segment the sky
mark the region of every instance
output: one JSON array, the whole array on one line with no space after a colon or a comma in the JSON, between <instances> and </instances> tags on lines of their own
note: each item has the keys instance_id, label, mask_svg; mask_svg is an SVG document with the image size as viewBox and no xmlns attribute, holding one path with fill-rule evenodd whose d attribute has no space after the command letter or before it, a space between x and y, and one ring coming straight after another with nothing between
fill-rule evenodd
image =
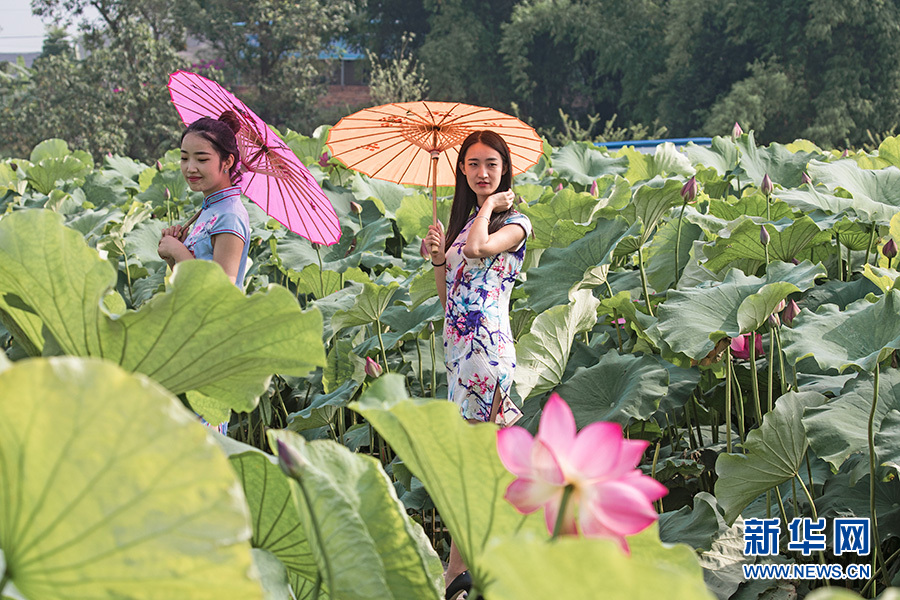
<instances>
[{"instance_id":1,"label":"sky","mask_svg":"<svg viewBox=\"0 0 900 600\"><path fill-rule=\"evenodd\" d=\"M45 26L41 19L32 15L30 0L0 0L0 53L19 53L40 52L45 32ZM70 31L75 31L74 26Z\"/></svg>"}]
</instances>

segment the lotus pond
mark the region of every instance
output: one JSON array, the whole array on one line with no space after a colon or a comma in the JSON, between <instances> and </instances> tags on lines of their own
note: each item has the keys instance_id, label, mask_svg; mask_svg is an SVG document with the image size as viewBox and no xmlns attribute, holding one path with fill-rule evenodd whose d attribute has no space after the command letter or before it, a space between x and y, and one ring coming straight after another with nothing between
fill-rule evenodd
<instances>
[{"instance_id":1,"label":"lotus pond","mask_svg":"<svg viewBox=\"0 0 900 600\"><path fill-rule=\"evenodd\" d=\"M193 260L170 272L155 252L161 229L190 216L201 199L186 188L175 149L150 166L119 155L95 159L56 140L44 141L27 157L0 161L0 495L0 597L36 600L83 598L440 598L449 534L455 539L484 598L657 598L784 599L897 598L900 581L900 286L890 244L900 240L900 139L888 137L874 153L825 151L806 141L758 147L752 134L714 139L710 147L660 145L652 155L626 148L614 154L579 142L552 149L513 185L535 229L510 312L518 359L514 393L527 414L522 425L534 432L552 391L567 400L579 428L600 420L619 423L628 437L650 442L640 469L667 486L658 525L628 539L630 555L610 540L565 537L551 541L540 512L522 516L502 497L513 477L499 461L493 425L468 426L448 402L441 350L442 313L430 265L418 252L431 218L430 191L368 179L323 156L327 127L308 138L289 131L283 137L320 182L341 218L343 237L334 247L316 247L249 206L252 240L245 295L213 264ZM868 564L869 576L858 579L746 578L746 565ZM851 517L871 519L871 553L835 555L830 522ZM805 553L789 548L789 523L796 517L827 520L827 551ZM781 523L773 553L746 553L747 527L765 518ZM303 475L288 478L271 452L279 442L293 451ZM230 421L228 438L210 431L186 406L213 422ZM439 188L439 212L447 221L451 190ZM385 373L376 379L365 373L366 358L378 361Z\"/></svg>"}]
</instances>

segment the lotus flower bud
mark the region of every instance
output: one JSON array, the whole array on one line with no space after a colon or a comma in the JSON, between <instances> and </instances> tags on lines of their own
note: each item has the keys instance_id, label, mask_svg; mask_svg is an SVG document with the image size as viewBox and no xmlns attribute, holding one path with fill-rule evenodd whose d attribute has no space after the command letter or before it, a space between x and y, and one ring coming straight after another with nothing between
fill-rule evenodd
<instances>
[{"instance_id":1,"label":"lotus flower bud","mask_svg":"<svg viewBox=\"0 0 900 600\"><path fill-rule=\"evenodd\" d=\"M761 226L760 235L760 241L764 246L768 245L770 240L770 236L765 226Z\"/></svg>"},{"instance_id":2,"label":"lotus flower bud","mask_svg":"<svg viewBox=\"0 0 900 600\"><path fill-rule=\"evenodd\" d=\"M793 319L800 313L800 308L794 300L791 300L787 305L784 310L781 316L782 320L786 325L791 326Z\"/></svg>"},{"instance_id":3,"label":"lotus flower bud","mask_svg":"<svg viewBox=\"0 0 900 600\"><path fill-rule=\"evenodd\" d=\"M161 161L157 160L155 165L158 172L163 170L163 167Z\"/></svg>"},{"instance_id":4,"label":"lotus flower bud","mask_svg":"<svg viewBox=\"0 0 900 600\"><path fill-rule=\"evenodd\" d=\"M356 201L351 201L350 204L350 209L352 213L356 215L360 215L361 214L363 209L362 209L361 205L355 202Z\"/></svg>"},{"instance_id":5,"label":"lotus flower bud","mask_svg":"<svg viewBox=\"0 0 900 600\"><path fill-rule=\"evenodd\" d=\"M562 191L563 187L562 183L559 183L555 189L556 192L558 192Z\"/></svg>"},{"instance_id":6,"label":"lotus flower bud","mask_svg":"<svg viewBox=\"0 0 900 600\"><path fill-rule=\"evenodd\" d=\"M805 172L803 172L801 178L801 184L807 184L811 185L812 184L812 180L810 176Z\"/></svg>"},{"instance_id":7,"label":"lotus flower bud","mask_svg":"<svg viewBox=\"0 0 900 600\"><path fill-rule=\"evenodd\" d=\"M318 164L322 167L324 168L328 165L329 159L330 158L328 154L328 152L323 152L323 153L318 160Z\"/></svg>"},{"instance_id":8,"label":"lotus flower bud","mask_svg":"<svg viewBox=\"0 0 900 600\"><path fill-rule=\"evenodd\" d=\"M383 370L379 363L375 361L371 358L367 356L365 366L365 373L369 376L373 378L378 378L382 374Z\"/></svg>"},{"instance_id":9,"label":"lotus flower bud","mask_svg":"<svg viewBox=\"0 0 900 600\"><path fill-rule=\"evenodd\" d=\"M547 169L547 174L552 175L554 173L554 169L551 167Z\"/></svg>"},{"instance_id":10,"label":"lotus flower bud","mask_svg":"<svg viewBox=\"0 0 900 600\"><path fill-rule=\"evenodd\" d=\"M696 197L697 193L697 184L696 179L693 175L683 186L680 193L685 203L694 201Z\"/></svg>"},{"instance_id":11,"label":"lotus flower bud","mask_svg":"<svg viewBox=\"0 0 900 600\"><path fill-rule=\"evenodd\" d=\"M429 321L427 327L428 332L433 335L433 334L435 330L434 322L433 321Z\"/></svg>"},{"instance_id":12,"label":"lotus flower bud","mask_svg":"<svg viewBox=\"0 0 900 600\"><path fill-rule=\"evenodd\" d=\"M773 192L774 186L772 181L768 174L765 174L760 187L761 190L764 194L769 195Z\"/></svg>"},{"instance_id":13,"label":"lotus flower bud","mask_svg":"<svg viewBox=\"0 0 900 600\"><path fill-rule=\"evenodd\" d=\"M737 138L739 137L744 133L738 122L735 122L733 128L732 133L732 137L736 139Z\"/></svg>"},{"instance_id":14,"label":"lotus flower bud","mask_svg":"<svg viewBox=\"0 0 900 600\"><path fill-rule=\"evenodd\" d=\"M846 158L849 157L849 151L848 149L844 149L841 155L842 158Z\"/></svg>"},{"instance_id":15,"label":"lotus flower bud","mask_svg":"<svg viewBox=\"0 0 900 600\"><path fill-rule=\"evenodd\" d=\"M431 255L429 251L429 249L425 242L424 238L420 245L420 255L425 259L429 259Z\"/></svg>"},{"instance_id":16,"label":"lotus flower bud","mask_svg":"<svg viewBox=\"0 0 900 600\"><path fill-rule=\"evenodd\" d=\"M14 172L18 170L18 166L17 163L13 162L12 161L9 165L12 170Z\"/></svg>"},{"instance_id":17,"label":"lotus flower bud","mask_svg":"<svg viewBox=\"0 0 900 600\"><path fill-rule=\"evenodd\" d=\"M590 194L595 197L597 196L598 192L598 184L596 180L595 179L592 183L590 190Z\"/></svg>"},{"instance_id":18,"label":"lotus flower bud","mask_svg":"<svg viewBox=\"0 0 900 600\"><path fill-rule=\"evenodd\" d=\"M287 476L295 479L301 477L308 466L308 462L304 458L296 449L286 444L278 439L277 446L279 465L282 470Z\"/></svg>"},{"instance_id":19,"label":"lotus flower bud","mask_svg":"<svg viewBox=\"0 0 900 600\"><path fill-rule=\"evenodd\" d=\"M779 327L781 323L779 317L778 313L773 313L768 316L768 322L771 327L775 328Z\"/></svg>"},{"instance_id":20,"label":"lotus flower bud","mask_svg":"<svg viewBox=\"0 0 900 600\"><path fill-rule=\"evenodd\" d=\"M786 300L782 300L776 307L773 312L774 313L779 313L785 309L786 305Z\"/></svg>"},{"instance_id":21,"label":"lotus flower bud","mask_svg":"<svg viewBox=\"0 0 900 600\"><path fill-rule=\"evenodd\" d=\"M882 248L882 252L885 257L889 259L896 257L897 253L897 245L893 239L890 239Z\"/></svg>"},{"instance_id":22,"label":"lotus flower bud","mask_svg":"<svg viewBox=\"0 0 900 600\"><path fill-rule=\"evenodd\" d=\"M171 200L171 192L168 187L164 187L164 198L167 202Z\"/></svg>"}]
</instances>

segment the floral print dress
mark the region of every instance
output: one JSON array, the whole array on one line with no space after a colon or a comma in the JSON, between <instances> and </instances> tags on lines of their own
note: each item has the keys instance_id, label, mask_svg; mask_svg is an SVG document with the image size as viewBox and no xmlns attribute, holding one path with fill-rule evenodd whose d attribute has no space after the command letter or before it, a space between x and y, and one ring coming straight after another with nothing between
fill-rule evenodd
<instances>
[{"instance_id":1,"label":"floral print dress","mask_svg":"<svg viewBox=\"0 0 900 600\"><path fill-rule=\"evenodd\" d=\"M489 421L496 387L499 386L501 401L495 421L502 426L509 426L522 416L521 410L509 399L515 365L515 350L509 323L509 304L512 288L523 263L526 248L524 240L517 248L484 258L467 258L462 254L473 219L469 219L448 250L446 270L447 300L443 340L449 388L447 397L458 405L463 418ZM520 225L528 236L531 232L531 224L526 216L514 211L504 223Z\"/></svg>"}]
</instances>

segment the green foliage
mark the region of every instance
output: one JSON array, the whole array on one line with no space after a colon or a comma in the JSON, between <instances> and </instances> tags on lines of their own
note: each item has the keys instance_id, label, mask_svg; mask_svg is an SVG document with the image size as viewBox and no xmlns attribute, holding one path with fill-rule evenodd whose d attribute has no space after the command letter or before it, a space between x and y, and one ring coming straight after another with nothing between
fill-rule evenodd
<instances>
[{"instance_id":1,"label":"green foliage","mask_svg":"<svg viewBox=\"0 0 900 600\"><path fill-rule=\"evenodd\" d=\"M426 99L428 89L428 83L421 64L417 63L408 48L414 38L414 34L403 34L400 49L382 65L371 51L367 51L367 55L372 67L370 78L370 93L375 104L386 104L394 102L408 102Z\"/></svg>"}]
</instances>

